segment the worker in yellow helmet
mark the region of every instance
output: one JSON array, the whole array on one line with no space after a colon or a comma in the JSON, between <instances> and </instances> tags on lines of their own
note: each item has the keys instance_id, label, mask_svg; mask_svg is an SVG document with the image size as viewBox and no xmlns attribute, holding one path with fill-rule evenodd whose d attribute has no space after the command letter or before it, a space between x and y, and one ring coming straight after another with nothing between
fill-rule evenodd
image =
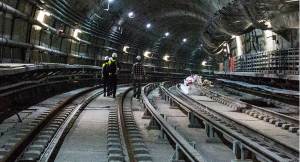
<instances>
[{"instance_id":1,"label":"worker in yellow helmet","mask_svg":"<svg viewBox=\"0 0 300 162\"><path fill-rule=\"evenodd\" d=\"M107 55L104 60L105 61L102 66L102 78L104 86L104 98L106 95L106 93L107 95L110 89L109 80L109 68L108 61L109 63L109 58Z\"/></svg>"},{"instance_id":2,"label":"worker in yellow helmet","mask_svg":"<svg viewBox=\"0 0 300 162\"><path fill-rule=\"evenodd\" d=\"M115 59L117 59L117 53L113 53L112 56L113 59L108 63L109 65L109 76L110 88L111 92L107 95L110 96L112 94L114 98L116 97L117 81L118 72L119 72L121 68L119 62Z\"/></svg>"}]
</instances>

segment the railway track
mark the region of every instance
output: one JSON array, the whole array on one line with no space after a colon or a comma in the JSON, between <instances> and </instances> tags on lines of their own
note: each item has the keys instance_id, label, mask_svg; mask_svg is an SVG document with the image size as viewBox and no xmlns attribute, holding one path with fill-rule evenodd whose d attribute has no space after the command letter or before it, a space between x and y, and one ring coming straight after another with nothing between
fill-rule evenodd
<instances>
[{"instance_id":1,"label":"railway track","mask_svg":"<svg viewBox=\"0 0 300 162\"><path fill-rule=\"evenodd\" d=\"M49 134L41 134L42 131L46 132L48 131L55 132L59 127L58 123L62 123L68 116L72 110L70 109L65 109L66 107L81 96L90 93L100 87L93 87L95 88L90 88L80 92L70 97L50 111L46 112L42 114L32 122L24 129L23 129L11 139L18 139L13 143L9 143L4 146L5 150L1 150L5 152L5 153L1 160L2 161L14 161L19 160L21 161L27 158L21 155L27 156L29 160L39 160L35 158L38 153L42 154L41 148L45 146L51 139L47 138L51 135ZM38 145L39 146L33 150L38 150L35 152L26 152L28 148L35 140L34 146ZM40 135L43 137L39 139L37 137ZM36 140L40 140L37 143Z\"/></svg>"},{"instance_id":2,"label":"railway track","mask_svg":"<svg viewBox=\"0 0 300 162\"><path fill-rule=\"evenodd\" d=\"M247 87L245 85L245 87L233 84L228 83L226 82L222 82L222 85L225 87L239 91L255 95L256 96L262 97L269 96L267 97L273 100L279 101L284 103L287 104L294 106L298 106L299 104L299 96L294 94L294 95L288 93L282 94L277 93L268 91L262 89Z\"/></svg>"},{"instance_id":3,"label":"railway track","mask_svg":"<svg viewBox=\"0 0 300 162\"><path fill-rule=\"evenodd\" d=\"M94 87L92 88L88 88L68 98L51 110L45 112L41 114L27 126L21 130L16 135L11 138L7 144L5 144L1 150L5 154L1 156L1 162L8 161L54 161L54 160L65 137L75 121L85 107L99 95L103 94L103 90L100 90L99 87ZM120 87L129 86L125 84L126 85L120 85Z\"/></svg>"},{"instance_id":4,"label":"railway track","mask_svg":"<svg viewBox=\"0 0 300 162\"><path fill-rule=\"evenodd\" d=\"M153 161L152 158L143 141L143 138L138 128L133 116L132 111L131 103L132 101L132 97L129 93L133 88L128 88L121 97L119 104L120 123L122 132L122 136L124 137L124 142L126 150L126 155L128 155L128 160L131 162L147 161L148 162ZM167 138L171 140L175 143L175 152L172 160L185 160L193 162L204 162L206 161L183 137L168 123L166 119L159 114L155 109L148 99L147 96L153 89L157 88L157 84L148 84L143 88L141 98L142 96L142 105L146 110L148 115L152 116L152 122L155 122L161 131L160 136L162 138Z\"/></svg>"},{"instance_id":5,"label":"railway track","mask_svg":"<svg viewBox=\"0 0 300 162\"><path fill-rule=\"evenodd\" d=\"M132 110L132 104L129 102L132 102L132 97L128 95L131 90L132 92L132 88L128 88L121 97L119 105L120 119L121 126L125 144L126 146L127 154L130 162L146 161L148 162L152 161L152 159L145 144L144 144L142 136L138 128L133 115ZM126 105L125 107L125 102L130 103Z\"/></svg>"},{"instance_id":6,"label":"railway track","mask_svg":"<svg viewBox=\"0 0 300 162\"><path fill-rule=\"evenodd\" d=\"M293 133L297 133L299 129L299 119L291 117L287 115L280 113L261 107L246 103L239 100L236 100L218 93L213 91L211 91L204 87L201 87L201 93L212 99L228 106L238 111L241 111L264 121L269 122L278 126L283 126L284 129L288 130ZM176 89L181 95L187 96L183 94L177 84Z\"/></svg>"},{"instance_id":7,"label":"railway track","mask_svg":"<svg viewBox=\"0 0 300 162\"><path fill-rule=\"evenodd\" d=\"M190 121L196 122L203 127L205 127L208 138L215 139L227 140L233 144L233 151L238 159L244 160L249 158L255 161L269 161L290 162L299 160L299 150L293 145L289 145L260 131L240 121L230 118L227 114L223 114L216 110L193 99L181 92L178 86L174 86L171 82L165 82L160 86L161 92L161 96L172 105L176 105L188 112ZM0 161L54 161L64 139L83 109L97 97L104 92L96 87L84 90L74 95L63 102L50 111L44 112L39 116L24 129L23 129L11 139L16 141L13 147L4 146L6 152ZM120 96L118 108L110 108L108 118L107 139L108 161L128 161L132 162L147 161L153 161L148 149L143 140L143 136L140 131L134 118L132 107L132 88L128 88ZM160 131L159 137L171 141L174 150L174 154L170 160L182 160L194 162L206 162L205 158L188 142L177 131L156 109L148 99L148 95L153 90L159 87L157 83L153 83L145 86L142 91L141 97L141 105L145 110L145 114L152 118L150 123L155 125ZM252 110L247 107L240 109L234 109L233 101L225 98L221 101L229 101L230 104L224 102L225 106L231 107L232 113L244 114L253 118L257 116L247 112L256 110ZM296 133L292 133L281 128L279 133L288 134L292 137L298 137ZM285 117L275 113L277 118L286 121ZM275 120L275 118L268 115L271 119ZM272 126L277 130L280 128ZM288 139L292 141L297 139Z\"/></svg>"},{"instance_id":8,"label":"railway track","mask_svg":"<svg viewBox=\"0 0 300 162\"><path fill-rule=\"evenodd\" d=\"M294 146L284 142L285 140L282 141L265 133L266 132L262 133L259 128L254 128L238 120L232 118L228 114L233 114L236 116L240 116L245 113L236 112L237 109L231 108L230 113L225 114L213 108L199 102L182 93L177 86L172 88L174 84L167 82L162 84L161 88L162 92L162 96L172 104L176 104L184 109L197 118L200 122L199 124L205 123L205 128L207 131L208 138L214 138L218 137L222 139L225 137L230 140L233 144L233 149L235 154L237 158L242 160L247 159L251 159L254 161L278 161L282 162L287 161L298 161L299 159L298 136L294 133L292 133L274 126L274 131L279 134L283 135L283 138L291 138L286 140L297 142ZM281 118L281 114L276 114L275 112L276 117L282 119L280 120L286 119L286 115ZM234 107L232 101L229 101L229 103L223 102L229 105L226 107ZM255 125L258 127L259 125L264 123L259 122ZM274 113L272 112L268 112L269 114ZM260 117L256 114L255 117ZM170 90L167 88L171 87ZM252 112L251 115L254 115ZM278 122L276 122L278 126Z\"/></svg>"},{"instance_id":9,"label":"railway track","mask_svg":"<svg viewBox=\"0 0 300 162\"><path fill-rule=\"evenodd\" d=\"M194 162L206 162L202 155L197 152L179 133L175 130L165 118L161 116L161 114L157 111L156 110L150 102L147 97L150 92L154 89L158 87L158 84L149 84L143 88L142 95L142 102L143 106L146 110L146 114L147 114L153 117L152 118L151 122L154 123L159 126L160 133L160 137L162 138L166 138L172 141L175 145L174 150L175 148L175 152L172 160L182 160Z\"/></svg>"}]
</instances>

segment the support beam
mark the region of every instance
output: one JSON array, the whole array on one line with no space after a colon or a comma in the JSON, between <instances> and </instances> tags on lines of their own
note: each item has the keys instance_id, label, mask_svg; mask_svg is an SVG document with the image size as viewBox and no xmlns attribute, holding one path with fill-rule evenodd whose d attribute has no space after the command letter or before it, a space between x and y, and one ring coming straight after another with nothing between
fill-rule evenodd
<instances>
[{"instance_id":1,"label":"support beam","mask_svg":"<svg viewBox=\"0 0 300 162\"><path fill-rule=\"evenodd\" d=\"M235 159L232 159L231 162L252 162L251 157L251 152L244 147L243 148L243 144L239 141L234 141L233 144L233 152L235 155Z\"/></svg>"},{"instance_id":2,"label":"support beam","mask_svg":"<svg viewBox=\"0 0 300 162\"><path fill-rule=\"evenodd\" d=\"M148 129L151 130L158 130L159 128L156 120L152 117L149 124Z\"/></svg>"},{"instance_id":3,"label":"support beam","mask_svg":"<svg viewBox=\"0 0 300 162\"><path fill-rule=\"evenodd\" d=\"M200 122L204 122L195 117L194 113L190 111L189 113L188 111L188 115L190 123L188 126L190 128L203 128L203 127L200 123Z\"/></svg>"},{"instance_id":4,"label":"support beam","mask_svg":"<svg viewBox=\"0 0 300 162\"><path fill-rule=\"evenodd\" d=\"M220 138L218 136L215 130L212 125L213 124L207 123L205 123L205 128L207 137L206 142L209 143L218 143L222 142Z\"/></svg>"}]
</instances>

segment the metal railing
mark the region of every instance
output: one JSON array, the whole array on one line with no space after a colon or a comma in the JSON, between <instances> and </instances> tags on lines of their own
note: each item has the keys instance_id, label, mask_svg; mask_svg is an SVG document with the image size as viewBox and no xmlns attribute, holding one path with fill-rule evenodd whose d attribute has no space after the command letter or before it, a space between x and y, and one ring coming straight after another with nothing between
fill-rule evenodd
<instances>
[{"instance_id":1,"label":"metal railing","mask_svg":"<svg viewBox=\"0 0 300 162\"><path fill-rule=\"evenodd\" d=\"M299 49L289 49L285 50L279 50L266 52L262 52L251 54L244 55L240 56L235 56L234 59L234 72L253 72L271 74L283 74L298 75L299 73ZM226 60L225 65L229 64L230 60ZM229 66L226 66L226 71L230 71Z\"/></svg>"}]
</instances>

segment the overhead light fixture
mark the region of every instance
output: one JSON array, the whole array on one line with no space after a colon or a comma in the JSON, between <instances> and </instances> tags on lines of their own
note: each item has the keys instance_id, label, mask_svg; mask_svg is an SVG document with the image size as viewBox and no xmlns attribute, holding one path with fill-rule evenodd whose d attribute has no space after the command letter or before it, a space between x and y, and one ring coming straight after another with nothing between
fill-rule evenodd
<instances>
[{"instance_id":1,"label":"overhead light fixture","mask_svg":"<svg viewBox=\"0 0 300 162\"><path fill-rule=\"evenodd\" d=\"M199 45L202 47L203 45L204 44Z\"/></svg>"},{"instance_id":2,"label":"overhead light fixture","mask_svg":"<svg viewBox=\"0 0 300 162\"><path fill-rule=\"evenodd\" d=\"M113 2L113 0L108 0L108 4L109 3Z\"/></svg>"},{"instance_id":3,"label":"overhead light fixture","mask_svg":"<svg viewBox=\"0 0 300 162\"><path fill-rule=\"evenodd\" d=\"M186 42L188 40L185 38L184 37L183 42Z\"/></svg>"},{"instance_id":4,"label":"overhead light fixture","mask_svg":"<svg viewBox=\"0 0 300 162\"><path fill-rule=\"evenodd\" d=\"M134 18L135 16L136 15L132 12L129 12L128 15L129 18Z\"/></svg>"},{"instance_id":5,"label":"overhead light fixture","mask_svg":"<svg viewBox=\"0 0 300 162\"><path fill-rule=\"evenodd\" d=\"M207 62L205 61L203 61L202 64L202 66L206 66Z\"/></svg>"},{"instance_id":6,"label":"overhead light fixture","mask_svg":"<svg viewBox=\"0 0 300 162\"><path fill-rule=\"evenodd\" d=\"M299 0L287 0L284 2L299 2Z\"/></svg>"},{"instance_id":7,"label":"overhead light fixture","mask_svg":"<svg viewBox=\"0 0 300 162\"><path fill-rule=\"evenodd\" d=\"M129 46L124 46L123 51L126 53L128 53Z\"/></svg>"},{"instance_id":8,"label":"overhead light fixture","mask_svg":"<svg viewBox=\"0 0 300 162\"><path fill-rule=\"evenodd\" d=\"M166 32L165 35L166 37L169 36L169 32Z\"/></svg>"},{"instance_id":9,"label":"overhead light fixture","mask_svg":"<svg viewBox=\"0 0 300 162\"><path fill-rule=\"evenodd\" d=\"M163 60L168 61L170 60L168 60L170 56L166 55L163 57Z\"/></svg>"},{"instance_id":10,"label":"overhead light fixture","mask_svg":"<svg viewBox=\"0 0 300 162\"><path fill-rule=\"evenodd\" d=\"M145 53L144 51L144 56L148 58L150 57L151 52L147 51Z\"/></svg>"},{"instance_id":11,"label":"overhead light fixture","mask_svg":"<svg viewBox=\"0 0 300 162\"><path fill-rule=\"evenodd\" d=\"M75 29L73 36L73 37L78 38L78 33L82 33L83 32L79 29Z\"/></svg>"},{"instance_id":12,"label":"overhead light fixture","mask_svg":"<svg viewBox=\"0 0 300 162\"><path fill-rule=\"evenodd\" d=\"M37 20L41 22L45 22L44 21L45 14L47 16L51 16L51 14L50 13L46 11L40 10L38 15Z\"/></svg>"},{"instance_id":13,"label":"overhead light fixture","mask_svg":"<svg viewBox=\"0 0 300 162\"><path fill-rule=\"evenodd\" d=\"M37 20L42 23L44 22L45 14L46 16L50 16L52 15L48 12L43 10L40 10L37 17ZM42 28L40 26L36 25L36 30L41 30Z\"/></svg>"},{"instance_id":14,"label":"overhead light fixture","mask_svg":"<svg viewBox=\"0 0 300 162\"><path fill-rule=\"evenodd\" d=\"M149 23L145 26L148 28L152 27L151 26L151 24Z\"/></svg>"}]
</instances>

